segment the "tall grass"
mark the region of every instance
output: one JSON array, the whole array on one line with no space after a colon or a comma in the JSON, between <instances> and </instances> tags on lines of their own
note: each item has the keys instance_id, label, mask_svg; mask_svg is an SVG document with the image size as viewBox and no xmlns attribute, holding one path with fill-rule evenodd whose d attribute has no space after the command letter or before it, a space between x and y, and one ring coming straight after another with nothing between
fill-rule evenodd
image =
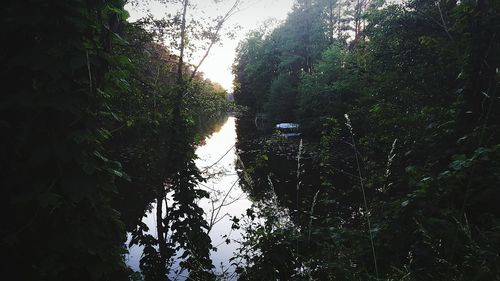
<instances>
[{"instance_id":1,"label":"tall grass","mask_svg":"<svg viewBox=\"0 0 500 281\"><path fill-rule=\"evenodd\" d=\"M316 204L318 195L320 191L319 189L315 194L313 198L313 199L310 210L309 215L310 217L308 229L308 243L309 243L311 238L312 224L314 209L314 208Z\"/></svg>"},{"instance_id":2,"label":"tall grass","mask_svg":"<svg viewBox=\"0 0 500 281\"><path fill-rule=\"evenodd\" d=\"M359 152L356 146L353 129L349 116L345 113L346 124L349 130L351 138L351 145L354 151L355 159L358 173L359 177L359 181L362 193L363 200L366 217L368 227L368 231L369 235L373 258L375 271L377 279L379 279L378 267L376 253L372 231L371 225L370 216L371 215L369 210L365 191L364 180L362 176L361 168L359 158Z\"/></svg>"},{"instance_id":3,"label":"tall grass","mask_svg":"<svg viewBox=\"0 0 500 281\"><path fill-rule=\"evenodd\" d=\"M300 178L301 174L301 160L303 145L303 141L304 140L300 139L299 147L297 155L297 160L296 181L296 217L297 225L299 225L300 215L299 194L301 182ZM299 237L298 228L297 226L296 241L296 254L298 257L299 251Z\"/></svg>"}]
</instances>

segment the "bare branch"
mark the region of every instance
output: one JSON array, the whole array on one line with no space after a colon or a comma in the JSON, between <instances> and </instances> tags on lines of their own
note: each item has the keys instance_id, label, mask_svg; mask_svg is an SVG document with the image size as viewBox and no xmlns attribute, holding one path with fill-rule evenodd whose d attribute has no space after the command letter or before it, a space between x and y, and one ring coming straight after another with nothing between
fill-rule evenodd
<instances>
[{"instance_id":1,"label":"bare branch","mask_svg":"<svg viewBox=\"0 0 500 281\"><path fill-rule=\"evenodd\" d=\"M442 10L441 10L439 1L438 0L437 5L438 9L442 23L442 26L446 33L450 39L451 40L453 41L454 40L450 33L449 32L449 31L443 16Z\"/></svg>"},{"instance_id":2,"label":"bare branch","mask_svg":"<svg viewBox=\"0 0 500 281\"><path fill-rule=\"evenodd\" d=\"M235 1L232 6L226 13L218 22L215 28L215 32L211 37L210 43L205 52L202 58L196 66L192 72L189 80L192 80L195 76L199 68L208 56L211 50L214 45L218 40L219 34L225 22L232 16L236 13L238 12L238 7L240 4L242 0L235 0Z\"/></svg>"}]
</instances>

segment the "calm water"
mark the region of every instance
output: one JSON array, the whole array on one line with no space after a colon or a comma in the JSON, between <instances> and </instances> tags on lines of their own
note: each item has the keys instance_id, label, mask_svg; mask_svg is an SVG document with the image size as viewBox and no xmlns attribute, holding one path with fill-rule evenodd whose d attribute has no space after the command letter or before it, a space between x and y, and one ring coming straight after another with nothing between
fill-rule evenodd
<instances>
[{"instance_id":1,"label":"calm water","mask_svg":"<svg viewBox=\"0 0 500 281\"><path fill-rule=\"evenodd\" d=\"M241 190L235 164L237 159L235 144L237 140L236 121L235 117L229 117L222 127L207 138L196 151L198 158L195 163L208 180L200 184L200 188L207 190L210 194L210 198L201 200L198 204L204 209L206 220L213 225L209 233L213 245L218 249L210 253L217 274L226 274L228 280L235 280L234 267L230 265L229 260L238 246L234 241L241 239L241 230L231 230L232 223L229 219L235 216L240 217L252 204L247 198L245 193ZM142 253L142 247L132 246L127 257L127 264L133 269L139 272L139 263ZM150 227L149 233L156 236L155 204L152 211L146 214L142 221ZM232 243L227 244L226 239Z\"/></svg>"},{"instance_id":2,"label":"calm water","mask_svg":"<svg viewBox=\"0 0 500 281\"><path fill-rule=\"evenodd\" d=\"M227 121L220 130L206 139L206 143L197 149L196 153L199 158L196 163L200 170L205 171L204 175L210 179L200 187L210 192L211 199L203 199L199 204L205 211L207 221L215 223L209 234L212 240L212 244L217 248L217 251L211 253L212 260L216 268L217 274L226 271L231 277L234 270L230 265L229 260L232 256L238 245L233 240L241 240L241 231L231 230L232 223L230 220L233 216L240 217L251 206L251 202L247 199L246 194L241 190L235 164L237 159L236 149L235 145L237 140L235 117L229 117ZM227 244L225 239L229 239L231 243Z\"/></svg>"}]
</instances>

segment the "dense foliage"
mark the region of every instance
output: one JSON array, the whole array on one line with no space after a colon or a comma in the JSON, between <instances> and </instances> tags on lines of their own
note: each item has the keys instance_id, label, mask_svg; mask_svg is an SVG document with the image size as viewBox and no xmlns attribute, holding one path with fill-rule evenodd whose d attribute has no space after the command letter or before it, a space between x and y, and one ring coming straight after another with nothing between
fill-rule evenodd
<instances>
[{"instance_id":1,"label":"dense foliage","mask_svg":"<svg viewBox=\"0 0 500 281\"><path fill-rule=\"evenodd\" d=\"M500 198L500 119L498 91L500 87L500 1L411 0L403 4L388 5L378 1L335 1L305 0L297 2L287 20L274 30L253 32L240 45L234 68L236 101L256 113L267 113L272 122L299 121L303 133L319 143L313 167L320 173L317 186L301 186L301 165L297 170L296 187L284 192L295 194L301 201L281 199L274 173L259 178L257 171L270 170L270 147L245 167L251 178L247 183L272 194L276 191L281 209L290 210L290 214L273 211L274 204L263 203L247 213L247 238L240 253L249 263L240 268L244 280L500 280L500 209L496 201ZM266 220L265 224L256 223L259 217Z\"/></svg>"},{"instance_id":2,"label":"dense foliage","mask_svg":"<svg viewBox=\"0 0 500 281\"><path fill-rule=\"evenodd\" d=\"M4 276L13 276L20 280L125 280L142 277L128 269L124 262L126 230L134 232L132 242L145 246L145 254L140 263L145 280L166 280L174 256L194 279L212 279L209 251L212 247L202 211L195 202L206 194L197 188L197 183L203 180L194 163L194 146L210 129L211 124L228 110L225 90L198 74L190 77L193 67L184 63L159 42L154 33L146 32L146 22L128 23L123 0L102 1L98 0L31 1L7 1L2 3L0 31L4 39L0 50L3 93L0 99L1 155L1 185L6 195L1 198L2 227L0 231L0 248L7 256L2 265ZM151 202L159 198L169 203L165 211L161 207L158 216L162 237L147 236L141 219ZM178 64L182 66L182 72L176 72Z\"/></svg>"}]
</instances>

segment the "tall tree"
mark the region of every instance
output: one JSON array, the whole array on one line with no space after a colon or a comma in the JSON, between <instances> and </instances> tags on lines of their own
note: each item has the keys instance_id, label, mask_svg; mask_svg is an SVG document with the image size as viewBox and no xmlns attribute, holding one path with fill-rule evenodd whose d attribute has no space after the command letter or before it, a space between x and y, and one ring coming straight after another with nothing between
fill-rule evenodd
<instances>
[{"instance_id":1,"label":"tall tree","mask_svg":"<svg viewBox=\"0 0 500 281\"><path fill-rule=\"evenodd\" d=\"M3 225L0 236L0 248L9 255L8 262L2 264L4 275L27 280L116 280L128 278L122 256L124 252L121 246L125 238L122 224L116 211L111 208L109 200L114 190L114 182L117 177L125 177L119 163L110 160L102 145L111 135L99 125L99 119L105 119L109 111L105 106L109 93L101 91L108 82L105 78L114 64L109 44L114 38L117 26L126 16L122 1L34 1L9 1L2 3L0 32L4 38L10 38L0 48L4 94L1 98L0 120L4 136L1 140L1 184L6 195L1 198Z\"/></svg>"}]
</instances>

